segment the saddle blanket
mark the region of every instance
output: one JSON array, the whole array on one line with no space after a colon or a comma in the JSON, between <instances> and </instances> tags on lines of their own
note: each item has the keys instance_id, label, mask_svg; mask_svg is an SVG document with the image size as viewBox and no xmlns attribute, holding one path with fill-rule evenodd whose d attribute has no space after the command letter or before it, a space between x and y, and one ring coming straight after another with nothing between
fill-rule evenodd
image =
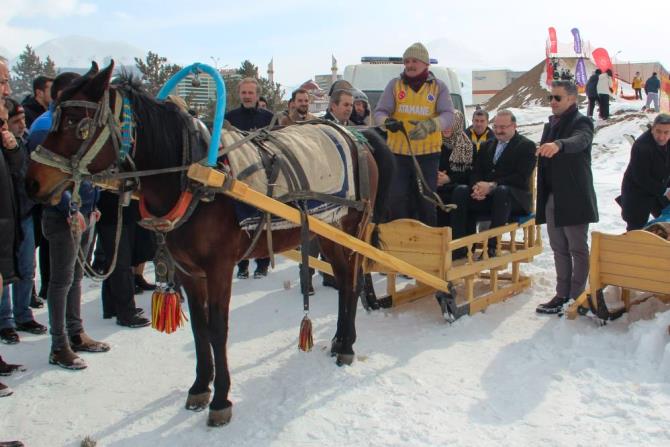
<instances>
[{"instance_id":1,"label":"saddle blanket","mask_svg":"<svg viewBox=\"0 0 670 447\"><path fill-rule=\"evenodd\" d=\"M343 198L355 200L353 166L348 142L342 134L327 124L305 124L289 126L269 133L272 137L258 141L249 141L229 153L227 158L233 177L248 184L252 189L275 198L279 198L290 193L308 191L334 195ZM308 214L332 224L348 212L347 208L340 205L313 200L308 200ZM236 201L236 212L238 221L242 229L249 231L255 230L262 218L262 212L255 208ZM223 130L221 138L224 148L245 137L246 133L234 130ZM273 230L293 228L298 225L273 216L271 226ZM268 177L277 162L281 167L270 195Z\"/></svg>"}]
</instances>

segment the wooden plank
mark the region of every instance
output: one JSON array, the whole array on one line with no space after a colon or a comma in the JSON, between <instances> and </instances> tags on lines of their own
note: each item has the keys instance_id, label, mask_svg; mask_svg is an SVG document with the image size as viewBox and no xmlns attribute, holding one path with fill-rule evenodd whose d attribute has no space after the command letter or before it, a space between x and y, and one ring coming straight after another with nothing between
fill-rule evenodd
<instances>
[{"instance_id":1,"label":"wooden plank","mask_svg":"<svg viewBox=\"0 0 670 447\"><path fill-rule=\"evenodd\" d=\"M449 227L439 228L430 227L418 221L410 219L400 219L395 221L378 225L380 244L384 251L436 254L441 256L445 253L442 249L444 239L450 240L451 236L451 230Z\"/></svg>"},{"instance_id":2,"label":"wooden plank","mask_svg":"<svg viewBox=\"0 0 670 447\"><path fill-rule=\"evenodd\" d=\"M445 279L448 281L459 279L471 275L493 268L501 268L510 262L519 261L540 254L542 249L541 247L532 247L532 248L514 253L504 253L500 256L488 259L484 261L482 260L464 264L454 264L450 270L448 271Z\"/></svg>"},{"instance_id":3,"label":"wooden plank","mask_svg":"<svg viewBox=\"0 0 670 447\"><path fill-rule=\"evenodd\" d=\"M636 278L661 282L670 282L670 259L667 263L667 266L662 269L658 269L647 267L641 267L628 264L629 265L620 264L613 262L603 262L601 259L600 266L600 275L608 274L625 277Z\"/></svg>"},{"instance_id":4,"label":"wooden plank","mask_svg":"<svg viewBox=\"0 0 670 447\"><path fill-rule=\"evenodd\" d=\"M623 253L608 250L609 246L606 245L601 248L599 255L601 262L615 263L616 264L634 266L666 271L670 279L670 259L657 257L628 254L621 254Z\"/></svg>"},{"instance_id":5,"label":"wooden plank","mask_svg":"<svg viewBox=\"0 0 670 447\"><path fill-rule=\"evenodd\" d=\"M331 265L327 262L317 258L310 256L309 259L309 265L310 267L325 273L332 275L334 274ZM302 256L300 251L296 250L289 250L279 253L281 255L298 263L302 263Z\"/></svg>"},{"instance_id":6,"label":"wooden plank","mask_svg":"<svg viewBox=\"0 0 670 447\"><path fill-rule=\"evenodd\" d=\"M666 259L670 259L670 242L663 239L649 232L636 230L629 232L623 235L609 235L596 232L592 232L592 239L594 234L599 234L602 241L602 248L612 252L617 252L626 255L636 255Z\"/></svg>"},{"instance_id":7,"label":"wooden plank","mask_svg":"<svg viewBox=\"0 0 670 447\"><path fill-rule=\"evenodd\" d=\"M469 314L473 315L487 308L489 305L503 301L514 295L519 293L532 285L529 277L524 277L517 283L511 283L497 290L497 291L486 294L471 300L470 305L470 310Z\"/></svg>"},{"instance_id":8,"label":"wooden plank","mask_svg":"<svg viewBox=\"0 0 670 447\"><path fill-rule=\"evenodd\" d=\"M423 284L417 284L408 286L399 291L389 294L392 300L392 306L394 307L406 303L418 300L428 296L434 295L435 289Z\"/></svg>"},{"instance_id":9,"label":"wooden plank","mask_svg":"<svg viewBox=\"0 0 670 447\"><path fill-rule=\"evenodd\" d=\"M581 293L568 307L565 313L567 319L574 320L578 315L578 309L581 305L581 307L588 307L587 299L588 289Z\"/></svg>"},{"instance_id":10,"label":"wooden plank","mask_svg":"<svg viewBox=\"0 0 670 447\"><path fill-rule=\"evenodd\" d=\"M491 229L461 238L450 241L449 246L452 251L457 248L460 248L477 243L485 243L489 238L501 236L518 228L518 223L513 223L507 225Z\"/></svg>"},{"instance_id":11,"label":"wooden plank","mask_svg":"<svg viewBox=\"0 0 670 447\"><path fill-rule=\"evenodd\" d=\"M448 291L448 283L437 276L429 274L410 264L370 245L365 242L309 215L309 227L312 232L361 254L396 271L406 274L438 290ZM275 200L252 189L242 182L231 180L229 189L220 191L234 198L294 223L300 223L300 212L296 209ZM225 174L220 173L225 179ZM220 181L215 178L216 183Z\"/></svg>"},{"instance_id":12,"label":"wooden plank","mask_svg":"<svg viewBox=\"0 0 670 447\"><path fill-rule=\"evenodd\" d=\"M602 237L602 233L593 231L591 237L591 248L589 262L589 285L591 290L597 290L603 287L599 270L599 261L600 241Z\"/></svg>"},{"instance_id":13,"label":"wooden plank","mask_svg":"<svg viewBox=\"0 0 670 447\"><path fill-rule=\"evenodd\" d=\"M657 293L670 294L670 282L666 280L662 282L638 278L607 274L601 274L601 279L604 284L615 285L641 291L647 291Z\"/></svg>"}]
</instances>

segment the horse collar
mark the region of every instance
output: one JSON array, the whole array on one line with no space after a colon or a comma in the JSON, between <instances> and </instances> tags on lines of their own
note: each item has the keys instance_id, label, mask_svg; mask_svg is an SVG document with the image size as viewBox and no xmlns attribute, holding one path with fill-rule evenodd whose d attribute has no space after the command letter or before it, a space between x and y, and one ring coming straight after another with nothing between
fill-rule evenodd
<instances>
[{"instance_id":1,"label":"horse collar","mask_svg":"<svg viewBox=\"0 0 670 447\"><path fill-rule=\"evenodd\" d=\"M161 217L157 217L151 214L147 209L144 194L140 195L139 208L141 218L140 225L153 231L165 233L173 230L182 224L188 217L193 210L194 204L193 193L187 190L182 192L179 198L173 208L168 213Z\"/></svg>"}]
</instances>

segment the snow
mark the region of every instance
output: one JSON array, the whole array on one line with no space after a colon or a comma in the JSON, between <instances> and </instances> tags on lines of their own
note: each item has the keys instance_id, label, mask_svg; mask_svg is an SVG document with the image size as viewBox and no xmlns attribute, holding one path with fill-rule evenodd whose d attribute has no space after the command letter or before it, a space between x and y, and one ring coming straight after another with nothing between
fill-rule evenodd
<instances>
[{"instance_id":1,"label":"snow","mask_svg":"<svg viewBox=\"0 0 670 447\"><path fill-rule=\"evenodd\" d=\"M670 445L670 347L667 330L670 318L665 305L653 299L604 328L587 318L572 321L534 314L535 306L554 295L553 259L545 233L545 251L523 270L533 278L531 289L476 315L446 325L432 297L393 309L367 313L360 307L357 320L356 362L350 367L337 367L327 353L336 322L336 293L315 283L318 291L311 301L315 346L311 354L297 351L298 328L302 315L296 265L283 259L265 280L235 280L230 320L229 357L232 382L233 419L228 427L207 428L205 413L191 413L182 407L194 376L195 358L189 327L167 336L148 329L129 330L102 319L98 285L85 280L83 314L88 333L113 345L109 354L83 354L90 368L76 373L48 365L49 336L22 335L21 344L1 347L4 359L24 364L28 371L1 380L15 390L15 395L1 400L0 440L20 439L30 446L78 445L88 435L100 445L126 446L221 445L244 446L338 446L537 445L560 446L589 445ZM631 149L622 136L625 132L637 136L653 116L625 111L608 125L599 124L594 146L593 167L601 219L592 229L620 234L625 228L614 201ZM515 109L522 132L537 141L550 110L546 108ZM616 101L611 110L640 110L637 102ZM138 306L149 308L149 293L138 296ZM37 320L47 323L46 309L36 311ZM608 300L617 298L616 291L607 290ZM284 290L283 282L290 281L292 288Z\"/></svg>"}]
</instances>

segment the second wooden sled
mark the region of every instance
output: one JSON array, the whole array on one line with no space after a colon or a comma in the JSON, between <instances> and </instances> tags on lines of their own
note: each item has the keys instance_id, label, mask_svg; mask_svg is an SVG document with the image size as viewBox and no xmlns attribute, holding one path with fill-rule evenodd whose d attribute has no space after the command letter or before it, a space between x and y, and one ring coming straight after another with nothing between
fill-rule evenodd
<instances>
[{"instance_id":1,"label":"second wooden sled","mask_svg":"<svg viewBox=\"0 0 670 447\"><path fill-rule=\"evenodd\" d=\"M634 230L621 235L612 235L594 231L591 236L591 246L589 272L589 287L567 308L566 318L573 319L590 311L604 323L619 317L633 306L646 300L653 296L666 303L670 303L670 242L648 231ZM623 307L609 310L605 302L603 290L608 285L620 287ZM637 299L631 299L631 291L641 291L652 293Z\"/></svg>"}]
</instances>

